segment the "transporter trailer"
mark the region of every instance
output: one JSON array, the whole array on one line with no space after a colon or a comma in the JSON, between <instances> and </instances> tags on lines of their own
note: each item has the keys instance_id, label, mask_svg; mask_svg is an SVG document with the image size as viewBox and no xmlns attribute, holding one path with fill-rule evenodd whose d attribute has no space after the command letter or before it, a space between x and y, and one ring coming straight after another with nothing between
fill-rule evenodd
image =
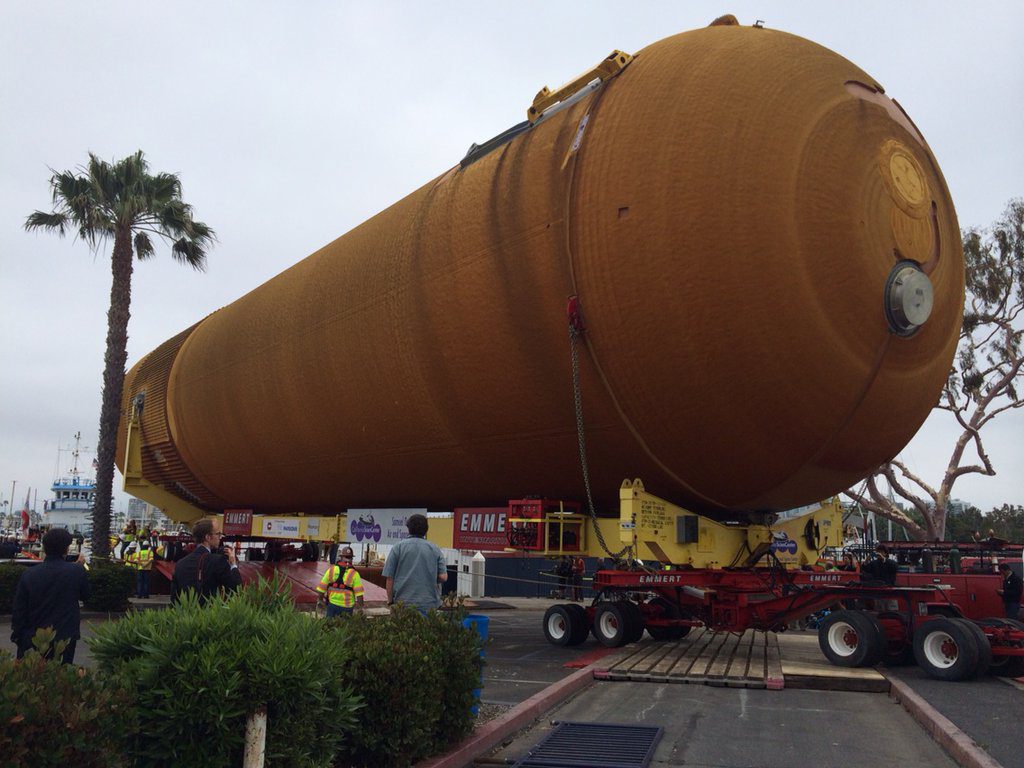
<instances>
[{"instance_id":1,"label":"transporter trailer","mask_svg":"<svg viewBox=\"0 0 1024 768\"><path fill-rule=\"evenodd\" d=\"M818 626L819 647L832 664L849 667L917 663L930 677L951 681L970 679L988 672L1013 677L1024 675L1024 624L1016 620L975 614L991 610L999 578L990 574L918 574L913 587L862 580L860 571L817 570L814 565L825 548L840 545L841 520L837 503L775 526L769 520L723 526L646 493L640 481L625 482L621 489L620 533L624 546L613 566L596 572L592 589L597 593L589 607L574 603L554 605L545 614L542 627L549 642L561 646L580 645L591 632L604 646L617 647L639 640L645 631L655 640L680 640L696 625L723 632L782 631L801 618L830 609ZM538 525L564 526L557 513ZM650 558L661 563L658 569L643 564Z\"/></svg>"}]
</instances>

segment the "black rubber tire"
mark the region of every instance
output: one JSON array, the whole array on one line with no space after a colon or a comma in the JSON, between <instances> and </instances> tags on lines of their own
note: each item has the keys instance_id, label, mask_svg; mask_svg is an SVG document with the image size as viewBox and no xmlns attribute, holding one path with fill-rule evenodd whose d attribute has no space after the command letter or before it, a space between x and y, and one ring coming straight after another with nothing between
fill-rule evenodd
<instances>
[{"instance_id":1,"label":"black rubber tire","mask_svg":"<svg viewBox=\"0 0 1024 768\"><path fill-rule=\"evenodd\" d=\"M584 642L587 638L590 632L590 628L585 609L581 606L575 603L565 604L565 607L569 614L572 622L569 646L575 646Z\"/></svg>"},{"instance_id":2,"label":"black rubber tire","mask_svg":"<svg viewBox=\"0 0 1024 768\"><path fill-rule=\"evenodd\" d=\"M303 562L315 562L319 560L320 552L318 542L309 541L303 543L301 558Z\"/></svg>"},{"instance_id":3,"label":"black rubber tire","mask_svg":"<svg viewBox=\"0 0 1024 768\"><path fill-rule=\"evenodd\" d=\"M986 674L993 659L991 645L983 630L974 622L968 619L959 618L953 620L965 626L975 637L978 647L978 663L973 675L974 679L980 677Z\"/></svg>"},{"instance_id":4,"label":"black rubber tire","mask_svg":"<svg viewBox=\"0 0 1024 768\"><path fill-rule=\"evenodd\" d=\"M634 643L640 640L643 636L645 625L644 617L641 609L636 603L629 600L622 601L622 605L629 619L629 629L626 643Z\"/></svg>"},{"instance_id":5,"label":"black rubber tire","mask_svg":"<svg viewBox=\"0 0 1024 768\"><path fill-rule=\"evenodd\" d=\"M692 627L686 626L679 626L665 627L647 625L646 630L652 639L660 641L676 641L686 636ZM681 618L681 614L677 606L664 598L656 597L649 601L648 605L660 607L666 617L672 619Z\"/></svg>"},{"instance_id":6,"label":"black rubber tire","mask_svg":"<svg viewBox=\"0 0 1024 768\"><path fill-rule=\"evenodd\" d=\"M898 612L884 612L877 615L883 635L883 650L882 663L888 667L907 666L915 663L913 652L912 638L908 630L907 616ZM906 640L901 644L896 641L890 640L881 624L882 619L898 620L903 625Z\"/></svg>"},{"instance_id":7,"label":"black rubber tire","mask_svg":"<svg viewBox=\"0 0 1024 768\"><path fill-rule=\"evenodd\" d=\"M956 620L944 617L925 620L914 631L914 655L918 664L926 674L936 679L947 681L958 681L971 679L978 667L979 649L976 634Z\"/></svg>"},{"instance_id":8,"label":"black rubber tire","mask_svg":"<svg viewBox=\"0 0 1024 768\"><path fill-rule=\"evenodd\" d=\"M573 636L573 615L569 610L569 605L557 604L548 608L544 615L543 626L545 637L551 644L562 647L571 645Z\"/></svg>"},{"instance_id":9,"label":"black rubber tire","mask_svg":"<svg viewBox=\"0 0 1024 768\"><path fill-rule=\"evenodd\" d=\"M833 665L848 667L872 666L878 662L884 650L884 634L878 621L871 615L863 611L845 609L832 612L819 624L818 635L819 647Z\"/></svg>"},{"instance_id":10,"label":"black rubber tire","mask_svg":"<svg viewBox=\"0 0 1024 768\"><path fill-rule=\"evenodd\" d=\"M994 676L1012 678L1024 677L1024 656L994 656L988 668L988 673Z\"/></svg>"},{"instance_id":11,"label":"black rubber tire","mask_svg":"<svg viewBox=\"0 0 1024 768\"><path fill-rule=\"evenodd\" d=\"M1016 678L1024 676L1024 656L1003 656L994 654L987 671L991 675L1001 677ZM1010 619L994 617L978 621L981 626L1009 626L1024 631L1024 623Z\"/></svg>"},{"instance_id":12,"label":"black rubber tire","mask_svg":"<svg viewBox=\"0 0 1024 768\"><path fill-rule=\"evenodd\" d=\"M628 641L631 617L624 608L621 601L605 601L598 604L595 612L592 630L595 637L605 646L615 648L625 645Z\"/></svg>"}]
</instances>

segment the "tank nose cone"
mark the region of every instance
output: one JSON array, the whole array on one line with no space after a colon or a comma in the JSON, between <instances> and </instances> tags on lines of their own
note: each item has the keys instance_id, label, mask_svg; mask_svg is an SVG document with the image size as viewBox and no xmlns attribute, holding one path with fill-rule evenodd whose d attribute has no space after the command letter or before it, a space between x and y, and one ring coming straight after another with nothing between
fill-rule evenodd
<instances>
[{"instance_id":1,"label":"tank nose cone","mask_svg":"<svg viewBox=\"0 0 1024 768\"><path fill-rule=\"evenodd\" d=\"M933 287L929 278L915 262L903 261L894 266L887 280L885 290L885 312L889 327L894 334L905 337L914 334L928 319L932 311L934 299Z\"/></svg>"}]
</instances>

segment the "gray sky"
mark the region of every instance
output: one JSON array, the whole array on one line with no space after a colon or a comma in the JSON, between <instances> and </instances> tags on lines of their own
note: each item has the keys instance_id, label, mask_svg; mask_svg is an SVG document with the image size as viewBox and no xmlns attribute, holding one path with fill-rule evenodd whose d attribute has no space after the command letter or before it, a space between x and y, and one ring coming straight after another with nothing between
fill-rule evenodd
<instances>
[{"instance_id":1,"label":"gray sky","mask_svg":"<svg viewBox=\"0 0 1024 768\"><path fill-rule=\"evenodd\" d=\"M663 37L704 25L725 12L811 39L842 54L876 78L915 120L939 159L963 226L986 226L998 217L1011 197L1024 195L1024 3L898 2L761 2L699 3L545 2L487 3L197 2L154 3L101 0L89 3L6 0L0 7L0 397L0 495L9 500L13 480L19 506L29 485L39 490L39 509L54 475L58 449L81 429L84 446L96 446L110 274L108 252L93 255L83 243L22 231L27 213L48 207L48 170L76 168L91 150L109 161L143 148L153 170L180 173L186 199L220 237L204 274L174 264L164 248L155 260L135 265L128 365L183 328L254 288L454 165L470 146L518 122L542 85L556 86L595 64L615 47L632 53ZM998 477L961 479L953 493L986 510L1003 502L1024 503L1024 413L1018 410L987 426L984 437ZM901 456L931 482L938 483L957 432L936 413Z\"/></svg>"}]
</instances>

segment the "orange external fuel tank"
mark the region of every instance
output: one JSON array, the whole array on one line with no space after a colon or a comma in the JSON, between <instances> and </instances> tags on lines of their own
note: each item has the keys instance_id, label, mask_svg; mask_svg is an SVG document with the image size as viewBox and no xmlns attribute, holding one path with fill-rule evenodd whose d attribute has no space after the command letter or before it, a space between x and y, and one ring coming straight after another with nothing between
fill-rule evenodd
<instances>
[{"instance_id":1,"label":"orange external fuel tank","mask_svg":"<svg viewBox=\"0 0 1024 768\"><path fill-rule=\"evenodd\" d=\"M962 321L964 266L956 214L938 164L917 126L868 74L830 50L788 33L738 25L718 25L669 37L642 50L616 74L571 102L482 149L404 199L150 353L127 374L124 409L142 392L141 471L146 480L202 508L247 507L263 513L331 513L354 507L486 505L529 494L583 499L566 303L575 294L587 325L578 350L590 478L599 512L615 513L622 478L641 477L656 494L715 517L789 508L827 497L854 483L900 451L924 422L947 377ZM118 463L124 466L124 425Z\"/></svg>"}]
</instances>

